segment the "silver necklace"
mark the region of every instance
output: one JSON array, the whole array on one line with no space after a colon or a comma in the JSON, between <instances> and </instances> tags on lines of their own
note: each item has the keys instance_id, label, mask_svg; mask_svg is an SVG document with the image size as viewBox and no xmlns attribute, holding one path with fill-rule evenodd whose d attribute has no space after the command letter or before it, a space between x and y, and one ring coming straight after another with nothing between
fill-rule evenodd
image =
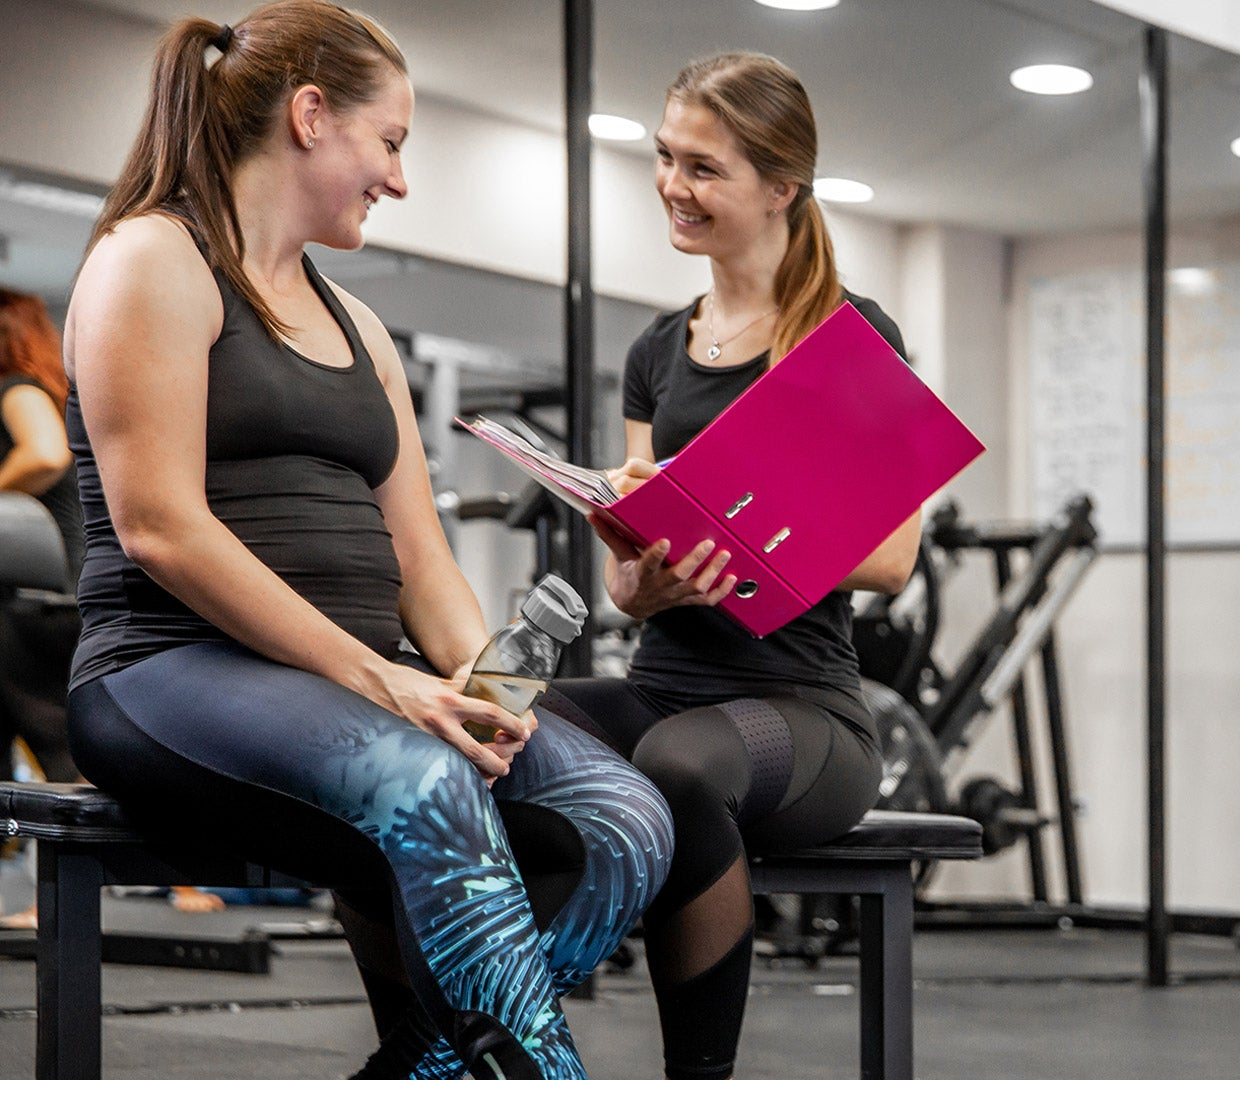
<instances>
[{"instance_id":1,"label":"silver necklace","mask_svg":"<svg viewBox=\"0 0 1240 1104\"><path fill-rule=\"evenodd\" d=\"M708 360L713 363L722 355L724 343L719 341L714 332L713 321L715 295L712 287L710 294L710 301L708 305L708 315L707 322L711 343L707 350ZM739 331L727 339L727 343L733 342L759 322L777 312L778 306L753 319Z\"/></svg>"}]
</instances>

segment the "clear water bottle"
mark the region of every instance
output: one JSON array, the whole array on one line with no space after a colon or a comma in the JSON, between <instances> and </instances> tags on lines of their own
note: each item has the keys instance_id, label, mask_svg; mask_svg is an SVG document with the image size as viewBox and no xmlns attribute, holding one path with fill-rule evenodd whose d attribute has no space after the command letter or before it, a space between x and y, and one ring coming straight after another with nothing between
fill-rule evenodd
<instances>
[{"instance_id":1,"label":"clear water bottle","mask_svg":"<svg viewBox=\"0 0 1240 1104\"><path fill-rule=\"evenodd\" d=\"M497 632L478 656L463 691L465 695L494 703L519 716L534 705L544 693L558 666L562 648L580 634L587 614L586 604L568 583L554 575L547 575L526 595L518 618ZM468 720L464 726L480 743L494 743L499 729Z\"/></svg>"}]
</instances>

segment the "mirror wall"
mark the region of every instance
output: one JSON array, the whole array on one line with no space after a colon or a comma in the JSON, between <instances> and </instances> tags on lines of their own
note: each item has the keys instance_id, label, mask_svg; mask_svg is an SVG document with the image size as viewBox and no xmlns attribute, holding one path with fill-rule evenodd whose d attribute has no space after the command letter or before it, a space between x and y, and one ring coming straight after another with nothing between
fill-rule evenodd
<instances>
[{"instance_id":1,"label":"mirror wall","mask_svg":"<svg viewBox=\"0 0 1240 1104\"><path fill-rule=\"evenodd\" d=\"M1142 902L1144 680L1140 495L1143 356L1140 292L1142 199L1138 103L1142 24L1090 0L848 0L820 13L777 12L745 0L596 0L595 109L658 127L664 89L686 60L722 49L753 48L780 56L802 74L819 118L821 174L869 183L871 203L825 205L846 283L879 301L902 327L915 368L988 444L988 455L948 488L969 519L1045 519L1073 489L1095 494L1104 552L1061 617L1059 634L1088 899L1131 907ZM372 305L407 348L411 384L424 394L430 366L414 355L417 334L463 344L453 386L463 408L546 400L563 376L564 193L561 6L553 0L375 0L367 5L408 50L418 101L406 162L412 196L403 204L375 208L366 249L355 255L317 255L325 272ZM1235 742L1220 725L1240 707L1237 630L1224 613L1240 604L1236 385L1240 162L1228 146L1239 135L1240 58L1176 35L1171 42L1170 502L1175 514L1170 587L1171 894L1176 907L1240 910L1240 868L1224 877L1209 841L1240 827L1218 780L1240 771ZM91 222L89 199L106 189L137 126L149 56L162 26L188 8L177 0L53 3L48 0L0 0L0 282L35 289L60 311ZM618 382L628 344L658 309L676 307L709 286L709 271L668 248L662 212L651 185L651 137L629 144L599 140L593 162L599 461L621 458ZM496 622L534 571L534 538L491 519L450 525L462 561ZM520 476L424 418L426 440L443 453L438 489L465 497L523 490ZM991 567L964 561L952 577L940 655L953 664L994 601ZM935 888L944 895L1027 894L1027 860L1018 847ZM980 727L951 784L980 773L1013 776L1009 718L1001 708ZM1049 60L1088 68L1094 86L1078 96L1037 97L1013 88L1007 76L1016 67ZM199 0L192 11L226 22L250 4ZM554 402L535 411L549 431L560 425ZM1047 834L1052 886L1059 888L1053 827Z\"/></svg>"}]
</instances>

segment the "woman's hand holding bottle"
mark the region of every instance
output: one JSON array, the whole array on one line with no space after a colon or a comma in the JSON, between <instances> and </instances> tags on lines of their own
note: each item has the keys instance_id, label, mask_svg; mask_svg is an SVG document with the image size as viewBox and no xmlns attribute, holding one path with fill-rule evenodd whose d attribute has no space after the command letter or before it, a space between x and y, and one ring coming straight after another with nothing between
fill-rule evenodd
<instances>
[{"instance_id":1,"label":"woman's hand holding bottle","mask_svg":"<svg viewBox=\"0 0 1240 1104\"><path fill-rule=\"evenodd\" d=\"M379 704L455 747L467 757L490 784L508 773L511 762L538 726L532 711L519 717L497 705L462 693L471 665L465 665L449 679L443 679L401 664L387 664L378 693L367 694ZM467 721L501 730L501 738L489 744L480 743L464 727Z\"/></svg>"}]
</instances>

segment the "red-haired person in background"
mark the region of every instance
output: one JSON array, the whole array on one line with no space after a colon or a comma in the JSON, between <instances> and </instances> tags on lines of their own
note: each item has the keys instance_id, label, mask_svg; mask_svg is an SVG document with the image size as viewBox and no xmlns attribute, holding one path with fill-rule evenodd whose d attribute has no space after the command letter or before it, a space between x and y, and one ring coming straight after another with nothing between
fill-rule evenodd
<instances>
[{"instance_id":1,"label":"red-haired person in background","mask_svg":"<svg viewBox=\"0 0 1240 1104\"><path fill-rule=\"evenodd\" d=\"M82 562L84 539L73 463L66 436L64 409L69 385L62 364L59 335L41 298L0 286L0 491L19 491L33 496L45 505L61 530L69 569L64 589L73 592ZM70 660L81 624L72 602L50 609L14 598L0 609L0 777L11 777L13 739L20 734L36 758L43 774L49 781L73 781L79 777L68 750L64 706Z\"/></svg>"},{"instance_id":2,"label":"red-haired person in background","mask_svg":"<svg viewBox=\"0 0 1240 1104\"><path fill-rule=\"evenodd\" d=\"M72 594L82 562L84 538L72 457L67 441L64 414L68 385L61 358L60 336L40 297L0 286L0 491L28 493L49 510L61 533L68 562L65 591ZM81 625L75 603L52 604L16 596L0 604L0 778L13 778L15 740L20 736L48 781L67 782L80 778L68 748L65 709L69 664ZM0 927L34 928L37 923L34 908L0 919Z\"/></svg>"},{"instance_id":3,"label":"red-haired person in background","mask_svg":"<svg viewBox=\"0 0 1240 1104\"><path fill-rule=\"evenodd\" d=\"M37 497L51 513L62 533L69 566L68 590L74 588L83 553L82 522L72 462L64 425L64 409L69 386L62 363L59 335L41 298L0 286L0 490L21 491Z\"/></svg>"}]
</instances>

